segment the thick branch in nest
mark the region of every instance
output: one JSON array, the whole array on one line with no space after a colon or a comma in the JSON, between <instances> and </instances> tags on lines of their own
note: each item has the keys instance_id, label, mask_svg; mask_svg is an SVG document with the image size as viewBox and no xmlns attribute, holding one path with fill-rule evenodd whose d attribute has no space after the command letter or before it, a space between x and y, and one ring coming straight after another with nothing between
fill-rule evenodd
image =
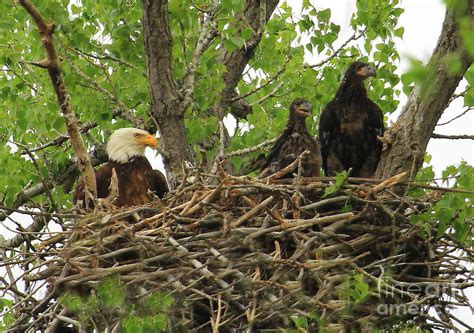
<instances>
[{"instance_id":1,"label":"thick branch in nest","mask_svg":"<svg viewBox=\"0 0 474 333\"><path fill-rule=\"evenodd\" d=\"M399 318L402 323L412 319L426 329L433 327L422 313L423 309L439 304L445 305L444 291L434 298L423 286L449 286L450 290L461 291L474 283L472 275L462 265L462 260L472 260L472 252L463 248L447 234L436 238L420 237L420 227L409 222L413 207L430 207L430 202L395 195L387 188L401 181L403 174L381 182L350 184L350 177L340 189L341 195L333 198L323 198L329 179L303 180L297 184L266 184L266 179L232 176L219 169L220 185L191 185L169 193L168 200L141 207L100 210L82 218L72 230L42 239L40 246L35 247L35 257L49 257L49 261L36 260L30 273L21 278L28 283L51 283L47 297L20 299L17 308L34 310L24 311L15 324L14 329L42 329L61 317L62 306L56 298L65 290L95 290L98 281L115 274L126 284L134 301L158 290L171 294L175 303L167 315L170 321L184 325L184 331L190 331L200 326L211 329L224 322L226 328L289 329L288 318L292 316L307 316L313 310L324 315L325 327L364 328L357 319L363 317L367 326L392 327L393 322L385 322L387 316L376 311L378 304L414 305L420 311L419 315L404 315ZM114 326L121 313L100 309L100 313L90 314L92 320L101 328ZM356 283L369 291L361 301L355 302L340 293ZM134 223L128 222L139 211L153 214ZM468 305L460 293L454 293L454 303ZM372 194L370 200L358 196L361 191ZM31 317L49 310L54 316ZM4 263L13 267L16 259L12 257ZM52 248L62 249L56 254L47 253ZM76 314L67 314L67 319L77 320ZM346 204L351 204L351 212L344 212ZM463 257L452 256L456 249ZM445 322L443 327L451 327L452 322ZM87 331L89 324L80 322ZM108 322L106 318L114 318L114 322ZM142 289L143 294L133 292Z\"/></svg>"}]
</instances>

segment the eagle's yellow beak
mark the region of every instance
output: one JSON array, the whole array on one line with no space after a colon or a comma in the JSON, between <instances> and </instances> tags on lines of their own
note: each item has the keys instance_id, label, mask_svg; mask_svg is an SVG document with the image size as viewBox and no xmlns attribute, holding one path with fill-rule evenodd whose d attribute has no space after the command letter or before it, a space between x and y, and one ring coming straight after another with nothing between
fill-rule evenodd
<instances>
[{"instance_id":1,"label":"eagle's yellow beak","mask_svg":"<svg viewBox=\"0 0 474 333\"><path fill-rule=\"evenodd\" d=\"M158 144L158 142L156 138L150 134L142 136L141 136L136 139L137 143L152 147L153 148L157 148Z\"/></svg>"}]
</instances>

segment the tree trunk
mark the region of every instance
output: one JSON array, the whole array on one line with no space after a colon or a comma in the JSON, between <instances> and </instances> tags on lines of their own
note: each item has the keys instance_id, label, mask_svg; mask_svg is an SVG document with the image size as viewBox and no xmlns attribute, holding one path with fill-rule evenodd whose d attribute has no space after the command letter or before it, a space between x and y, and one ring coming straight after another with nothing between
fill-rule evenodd
<instances>
[{"instance_id":1,"label":"tree trunk","mask_svg":"<svg viewBox=\"0 0 474 333\"><path fill-rule=\"evenodd\" d=\"M157 123L159 128L164 155L164 163L171 189L178 183L184 161L193 161L192 149L186 139L184 123L184 115L185 109L182 96L177 91L181 91L172 75L172 57L171 50L172 40L168 20L168 0L142 0L143 21L145 48L148 59L147 67L151 94L151 114ZM278 4L278 0L261 1L257 0L247 0L244 12L241 14L254 30L256 34L241 48L230 52L224 51L219 60L226 66L227 71L222 77L225 86L220 95L219 101L214 110L223 110L228 107L236 86L241 77L242 73L263 35L265 25ZM223 116L221 111L218 116L221 120Z\"/></svg>"},{"instance_id":2,"label":"tree trunk","mask_svg":"<svg viewBox=\"0 0 474 333\"><path fill-rule=\"evenodd\" d=\"M186 139L184 124L184 110L180 106L177 86L172 74L172 56L171 51L172 39L168 23L168 0L142 0L142 8L145 49L148 59L147 67L148 77L151 93L151 115L157 122L164 152L164 161L166 172L172 189L176 186L184 161L193 161L192 151Z\"/></svg>"},{"instance_id":3,"label":"tree trunk","mask_svg":"<svg viewBox=\"0 0 474 333\"><path fill-rule=\"evenodd\" d=\"M386 178L405 171L409 173L412 180L423 163L423 156L434 129L441 116L448 105L450 99L473 60L465 50L456 22L459 17L467 15L467 9L455 16L452 10L447 10L441 33L436 47L427 66L431 74L423 84L415 86L397 121L387 133L390 141L388 148L383 153L376 174L376 178ZM449 72L447 66L447 56L455 56L459 64L459 70L454 74Z\"/></svg>"}]
</instances>

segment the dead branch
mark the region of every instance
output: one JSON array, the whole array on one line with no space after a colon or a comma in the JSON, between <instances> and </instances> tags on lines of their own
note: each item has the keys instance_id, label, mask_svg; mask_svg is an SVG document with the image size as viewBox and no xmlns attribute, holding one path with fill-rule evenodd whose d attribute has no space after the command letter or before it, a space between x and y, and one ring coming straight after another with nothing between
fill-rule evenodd
<instances>
[{"instance_id":1,"label":"dead branch","mask_svg":"<svg viewBox=\"0 0 474 333\"><path fill-rule=\"evenodd\" d=\"M446 135L434 133L431 136L431 138L440 139L447 139L454 140L465 139L474 140L474 135Z\"/></svg>"},{"instance_id":2,"label":"dead branch","mask_svg":"<svg viewBox=\"0 0 474 333\"><path fill-rule=\"evenodd\" d=\"M466 114L470 111L474 110L474 107L469 107L460 114L447 121L442 123L439 123L435 126L441 126L446 125L454 121L455 120L460 118Z\"/></svg>"},{"instance_id":3,"label":"dead branch","mask_svg":"<svg viewBox=\"0 0 474 333\"><path fill-rule=\"evenodd\" d=\"M241 150L230 152L222 155L222 159L230 158L230 157L246 155L256 151L262 150L262 149L275 143L278 138L274 138L265 141L253 147L246 148Z\"/></svg>"}]
</instances>

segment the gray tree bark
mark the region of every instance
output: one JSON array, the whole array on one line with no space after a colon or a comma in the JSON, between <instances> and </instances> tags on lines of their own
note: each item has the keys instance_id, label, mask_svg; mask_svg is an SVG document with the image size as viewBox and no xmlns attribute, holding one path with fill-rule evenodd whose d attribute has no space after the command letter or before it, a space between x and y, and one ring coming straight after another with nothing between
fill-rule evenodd
<instances>
[{"instance_id":1,"label":"gray tree bark","mask_svg":"<svg viewBox=\"0 0 474 333\"><path fill-rule=\"evenodd\" d=\"M178 94L178 87L172 73L172 55L171 51L172 39L168 22L168 0L142 0L142 9L145 49L148 59L147 67L151 96L151 114L158 124L164 155L164 162L170 185L174 185L176 181L175 176L182 168L184 162L193 160L191 148L186 139L184 123L184 110L180 106L180 100Z\"/></svg>"}]
</instances>

